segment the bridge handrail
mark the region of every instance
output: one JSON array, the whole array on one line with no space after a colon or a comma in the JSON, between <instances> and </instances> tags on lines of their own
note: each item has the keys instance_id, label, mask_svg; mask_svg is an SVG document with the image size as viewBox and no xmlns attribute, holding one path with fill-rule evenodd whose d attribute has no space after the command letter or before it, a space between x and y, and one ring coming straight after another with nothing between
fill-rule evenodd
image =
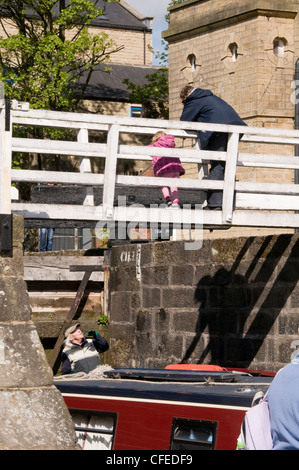
<instances>
[{"instance_id":1,"label":"bridge handrail","mask_svg":"<svg viewBox=\"0 0 299 470\"><path fill-rule=\"evenodd\" d=\"M102 125L107 130L109 125L116 124L123 126L126 131L126 126L130 127L134 127L139 131L143 133L148 131L165 129L172 130L192 130L196 132L199 130L210 130L222 132L235 132L247 135L268 136L294 139L294 143L299 141L299 130L281 128L247 127L231 125L204 123L199 123L170 120L163 120L125 117L84 113L76 113L33 109L26 111L18 110L12 110L13 124L34 125L41 127L49 127L47 126L66 128L84 128L98 130L98 125Z\"/></svg>"},{"instance_id":2,"label":"bridge handrail","mask_svg":"<svg viewBox=\"0 0 299 470\"><path fill-rule=\"evenodd\" d=\"M289 183L281 182L267 183L251 181L237 181L236 176L237 167L258 167L291 170L299 170L299 157L285 154L285 147L299 146L299 130L250 127L229 125L160 120L38 110L23 110L19 107L11 110L11 121L9 131L5 119L5 111L3 106L0 113L0 213L7 214L12 210L21 212L27 217L51 218L57 209L56 219L70 217L65 209L28 203L11 203L9 196L11 181L16 182L71 184L86 186L87 190L93 186L103 186L103 206L93 211L93 197L87 197L85 203L85 217L89 218L99 217L105 220L111 220L115 214L114 202L115 188L116 184L136 186L160 186L170 184L166 178L120 175L115 172L118 159L152 161L153 148L146 145L133 145L131 141L126 143L120 141L120 135L152 135L159 130L172 134L181 142L175 149L155 148L154 155L176 157L180 157L183 163L199 164L199 178L182 178L172 180L172 184L182 188L192 188L198 190L218 189L223 191L223 207L221 218L217 215L204 215L210 220L220 224L232 224L234 216L236 224L253 223L243 221L251 219L248 210L289 211L299 211L298 197L299 186ZM21 152L78 156L81 158L80 172L26 170L11 169L11 152ZM77 141L29 139L12 136L12 126L33 126L72 129L77 131ZM229 139L227 152L216 152L200 150L198 140L198 131L225 132L229 134ZM221 160L226 162L225 181L213 181L205 178L202 170L210 160ZM242 151L242 145L269 144L282 147L281 153L250 153ZM105 170L103 174L92 173L90 162L91 158L105 158ZM107 132L107 139L105 143L89 142L89 131ZM292 227L299 226L298 216L291 221L281 223ZM268 221L261 215L260 221L255 222L261 226ZM272 217L274 226L280 222ZM78 211L76 217L83 218ZM184 147L186 138L188 143Z\"/></svg>"}]
</instances>

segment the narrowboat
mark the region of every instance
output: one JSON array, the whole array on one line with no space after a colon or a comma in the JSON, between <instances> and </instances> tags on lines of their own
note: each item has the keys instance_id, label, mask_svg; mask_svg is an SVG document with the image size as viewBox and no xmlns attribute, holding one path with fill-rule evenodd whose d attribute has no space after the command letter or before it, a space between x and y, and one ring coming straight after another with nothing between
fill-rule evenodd
<instances>
[{"instance_id":1,"label":"narrowboat","mask_svg":"<svg viewBox=\"0 0 299 470\"><path fill-rule=\"evenodd\" d=\"M182 366L178 365L160 369L134 369L116 368L104 372L102 378L96 379L74 377L70 376L54 379L54 383L61 393L73 419L79 445L85 450L100 450L129 451L153 450L158 451L235 450L240 429L246 410L250 408L257 393L265 394L275 374L241 369L226 369L216 366Z\"/></svg>"}]
</instances>

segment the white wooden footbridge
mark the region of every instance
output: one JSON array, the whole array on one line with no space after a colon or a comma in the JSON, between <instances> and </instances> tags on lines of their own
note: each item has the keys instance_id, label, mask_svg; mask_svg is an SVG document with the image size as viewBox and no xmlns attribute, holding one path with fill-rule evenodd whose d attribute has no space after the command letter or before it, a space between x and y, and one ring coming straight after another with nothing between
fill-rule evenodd
<instances>
[{"instance_id":1,"label":"white wooden footbridge","mask_svg":"<svg viewBox=\"0 0 299 470\"><path fill-rule=\"evenodd\" d=\"M3 99L0 105L0 214L18 213L30 220L75 220L99 222L119 222L153 224L165 222L178 225L228 227L232 226L294 228L299 228L299 185L295 183L295 174L299 169L299 157L295 156L295 149L299 144L299 131L294 130L230 126L97 115L37 110L31 110L25 105L13 101L8 115L8 107ZM153 149L145 145L133 145L130 139L120 141L120 135L135 136L146 135L150 138L158 129L172 134L185 144L174 149L155 149L155 155L179 156L183 164L192 163L198 165L198 178L184 177L170 182L180 188L189 188L199 192L214 189L223 191L223 211L202 210L202 202L194 207L183 207L179 210L170 210L163 205L155 206L150 204L146 207L128 202L120 205L115 202L115 185L138 187L141 191L146 187L156 187L159 193L161 185L169 185L169 179L150 177L121 175L117 174L117 159L141 160L150 162ZM43 204L11 200L11 185L15 182L67 184L86 188L86 197L82 205L63 204L63 199L54 204ZM11 160L13 152L80 157L80 171L47 171L11 169ZM73 130L77 137L72 141L14 137L13 126L57 128ZM230 133L227 152L200 151L197 141L198 130L225 132ZM225 181L213 181L205 178L205 166L211 159L226 161ZM247 175L243 181L237 172L239 168L263 168L268 173L267 182L250 179L245 171L239 173ZM105 159L105 168L102 174L91 172L91 159ZM287 183L283 178L271 181L272 170L289 170L292 176ZM103 186L103 199L100 205L94 205L92 187ZM93 143L89 137L90 133L104 132L107 139L102 143ZM274 151L263 153L255 153L255 148L265 144ZM244 144L247 152L241 150ZM239 143L240 133L243 137Z\"/></svg>"}]
</instances>

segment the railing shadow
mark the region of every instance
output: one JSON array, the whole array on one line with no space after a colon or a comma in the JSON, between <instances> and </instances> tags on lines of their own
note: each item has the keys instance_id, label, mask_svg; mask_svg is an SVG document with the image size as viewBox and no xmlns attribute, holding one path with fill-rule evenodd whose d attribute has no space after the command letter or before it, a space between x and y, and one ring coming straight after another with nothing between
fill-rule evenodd
<instances>
[{"instance_id":1,"label":"railing shadow","mask_svg":"<svg viewBox=\"0 0 299 470\"><path fill-rule=\"evenodd\" d=\"M266 338L269 334L295 288L298 281L298 270L299 240L291 235L282 235L277 237L267 236L245 270L244 274L237 274L236 270L242 261L244 256L251 248L254 242L254 238L247 239L230 269L220 267L213 276L204 276L198 282L195 290L194 297L199 306L198 315L194 337L186 351L181 362L206 363L218 364L224 366L249 367L260 351ZM259 362L267 362L262 350Z\"/></svg>"}]
</instances>

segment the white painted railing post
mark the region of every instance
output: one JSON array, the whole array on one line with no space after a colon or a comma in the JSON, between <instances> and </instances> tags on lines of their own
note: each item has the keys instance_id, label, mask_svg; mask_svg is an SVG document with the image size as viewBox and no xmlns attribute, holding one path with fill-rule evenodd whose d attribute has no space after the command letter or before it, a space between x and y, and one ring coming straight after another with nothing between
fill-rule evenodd
<instances>
[{"instance_id":1,"label":"white painted railing post","mask_svg":"<svg viewBox=\"0 0 299 470\"><path fill-rule=\"evenodd\" d=\"M235 183L237 160L238 156L239 134L237 133L233 133L228 136L227 156L225 168L224 186L223 195L223 207L222 211L223 217L223 223L232 223L235 189Z\"/></svg>"},{"instance_id":2,"label":"white painted railing post","mask_svg":"<svg viewBox=\"0 0 299 470\"><path fill-rule=\"evenodd\" d=\"M116 179L117 159L119 143L119 124L113 124L109 126L107 140L107 144L105 164L104 178L103 197L103 215L105 220L109 220L113 219L113 214L115 187Z\"/></svg>"},{"instance_id":3,"label":"white painted railing post","mask_svg":"<svg viewBox=\"0 0 299 470\"><path fill-rule=\"evenodd\" d=\"M199 164L198 165L198 176L199 180L205 179L208 178L208 162L203 161ZM201 149L200 140L199 138L198 138L195 145L195 149L197 149L199 153Z\"/></svg>"},{"instance_id":4,"label":"white painted railing post","mask_svg":"<svg viewBox=\"0 0 299 470\"><path fill-rule=\"evenodd\" d=\"M85 196L84 200L83 205L89 205L93 206L94 204L94 198L93 187L91 186L86 186L85 189ZM91 173L91 165L90 158L88 158L84 157L80 159L80 173ZM88 133L88 129L84 128L82 128L78 131L77 140L80 143L84 143L88 144L89 140Z\"/></svg>"},{"instance_id":5,"label":"white painted railing post","mask_svg":"<svg viewBox=\"0 0 299 470\"><path fill-rule=\"evenodd\" d=\"M6 120L5 99L0 100L0 214L11 214L11 130L12 128L9 116Z\"/></svg>"}]
</instances>

